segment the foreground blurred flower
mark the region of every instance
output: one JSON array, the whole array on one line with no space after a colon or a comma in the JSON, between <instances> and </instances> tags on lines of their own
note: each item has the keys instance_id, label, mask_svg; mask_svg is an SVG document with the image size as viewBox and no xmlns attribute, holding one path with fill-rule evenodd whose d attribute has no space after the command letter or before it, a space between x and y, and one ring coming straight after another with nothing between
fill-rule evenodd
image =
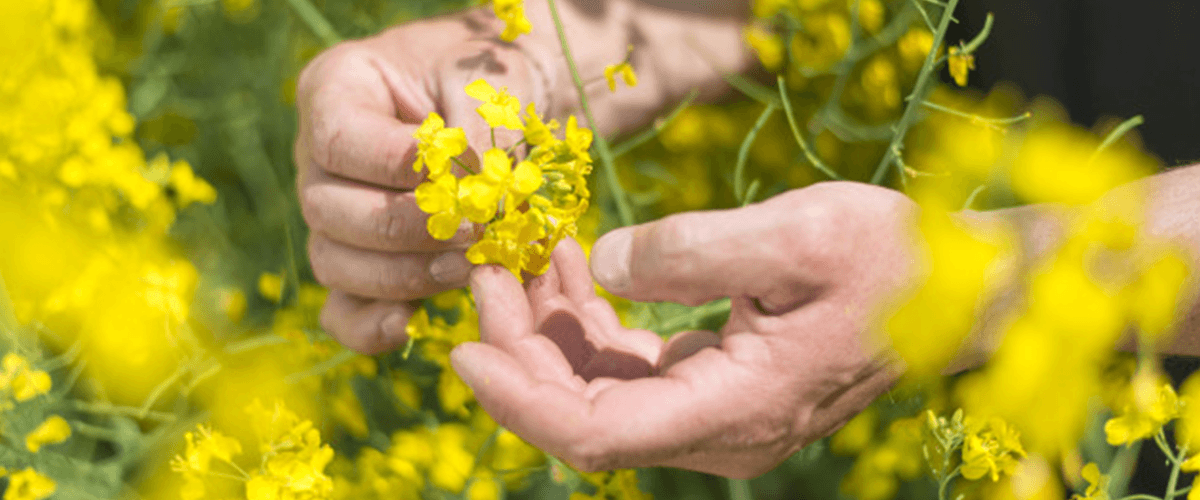
<instances>
[{"instance_id":1,"label":"foreground blurred flower","mask_svg":"<svg viewBox=\"0 0 1200 500\"><path fill-rule=\"evenodd\" d=\"M40 474L31 468L27 468L8 476L8 484L4 494L3 500L41 500L53 495L57 488L55 481ZM0 467L0 477L5 476L7 471Z\"/></svg>"},{"instance_id":2,"label":"foreground blurred flower","mask_svg":"<svg viewBox=\"0 0 1200 500\"><path fill-rule=\"evenodd\" d=\"M45 445L61 443L70 437L71 433L71 427L65 419L57 415L52 415L36 428L27 435L25 439L26 448L32 453L36 453Z\"/></svg>"}]
</instances>

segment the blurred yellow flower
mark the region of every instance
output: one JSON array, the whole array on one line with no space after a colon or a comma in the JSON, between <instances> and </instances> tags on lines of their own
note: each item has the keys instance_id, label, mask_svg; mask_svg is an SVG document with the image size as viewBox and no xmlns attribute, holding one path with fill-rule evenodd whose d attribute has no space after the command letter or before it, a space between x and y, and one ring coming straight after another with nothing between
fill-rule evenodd
<instances>
[{"instance_id":1,"label":"blurred yellow flower","mask_svg":"<svg viewBox=\"0 0 1200 500\"><path fill-rule=\"evenodd\" d=\"M13 398L18 402L27 401L39 395L48 393L51 387L51 379L48 373L44 371L33 369L25 358L15 353L10 352L5 355L1 363L3 370L0 374L0 390L8 390Z\"/></svg>"},{"instance_id":2,"label":"blurred yellow flower","mask_svg":"<svg viewBox=\"0 0 1200 500\"><path fill-rule=\"evenodd\" d=\"M279 274L264 272L260 274L257 284L257 289L261 296L275 303L279 303L282 299L282 295L284 283L283 277Z\"/></svg>"},{"instance_id":3,"label":"blurred yellow flower","mask_svg":"<svg viewBox=\"0 0 1200 500\"><path fill-rule=\"evenodd\" d=\"M52 415L30 433L26 435L25 442L26 447L31 453L36 453L40 450L42 446L60 443L69 438L71 434L71 427L65 419L58 415Z\"/></svg>"},{"instance_id":4,"label":"blurred yellow flower","mask_svg":"<svg viewBox=\"0 0 1200 500\"><path fill-rule=\"evenodd\" d=\"M526 125L524 131L524 136L527 144L534 146L539 146L550 143L556 140L552 133L559 128L559 123L553 119L548 122L543 122L536 111L534 103L529 103L526 112Z\"/></svg>"},{"instance_id":5,"label":"blurred yellow flower","mask_svg":"<svg viewBox=\"0 0 1200 500\"><path fill-rule=\"evenodd\" d=\"M764 68L772 72L778 71L782 66L785 54L782 37L757 25L751 25L744 30L744 38L748 46L753 49Z\"/></svg>"},{"instance_id":6,"label":"blurred yellow flower","mask_svg":"<svg viewBox=\"0 0 1200 500\"><path fill-rule=\"evenodd\" d=\"M464 131L460 128L446 128L443 118L435 112L430 112L425 120L413 135L418 142L418 151L413 167L416 172L420 172L423 166L429 169L429 178L435 179L445 175L450 171L451 159L463 153L468 146Z\"/></svg>"},{"instance_id":7,"label":"blurred yellow flower","mask_svg":"<svg viewBox=\"0 0 1200 500\"><path fill-rule=\"evenodd\" d=\"M1166 423L1180 416L1181 404L1174 390L1168 381L1154 382L1162 377L1138 373L1129 387L1130 394L1125 397L1123 407L1115 409L1117 415L1106 422L1104 428L1108 444L1116 446L1130 444L1136 441L1148 438L1158 433Z\"/></svg>"},{"instance_id":8,"label":"blurred yellow flower","mask_svg":"<svg viewBox=\"0 0 1200 500\"><path fill-rule=\"evenodd\" d=\"M637 86L637 77L630 63L627 61L614 65L607 65L604 71L604 75L610 91L615 92L616 88L616 76L620 76L627 86L632 87Z\"/></svg>"},{"instance_id":9,"label":"blurred yellow flower","mask_svg":"<svg viewBox=\"0 0 1200 500\"><path fill-rule=\"evenodd\" d=\"M173 188L178 206L182 208L194 203L211 204L217 199L217 192L207 181L195 175L190 165L186 161L176 160L172 165L169 178L169 186Z\"/></svg>"},{"instance_id":10,"label":"blurred yellow flower","mask_svg":"<svg viewBox=\"0 0 1200 500\"><path fill-rule=\"evenodd\" d=\"M49 497L56 491L57 486L54 480L40 474L31 468L26 468L8 476L8 484L2 500L41 500Z\"/></svg>"},{"instance_id":11,"label":"blurred yellow flower","mask_svg":"<svg viewBox=\"0 0 1200 500\"><path fill-rule=\"evenodd\" d=\"M1089 483L1084 495L1074 494L1070 500L1110 500L1108 490L1110 478L1100 472L1099 467L1094 463L1089 463L1083 467L1081 473L1082 477Z\"/></svg>"},{"instance_id":12,"label":"blurred yellow flower","mask_svg":"<svg viewBox=\"0 0 1200 500\"><path fill-rule=\"evenodd\" d=\"M524 10L524 0L494 0L493 6L494 12L497 17L505 22L505 28L501 35L501 39L507 42L512 42L520 35L532 32L532 26L529 20L525 17Z\"/></svg>"},{"instance_id":13,"label":"blurred yellow flower","mask_svg":"<svg viewBox=\"0 0 1200 500\"><path fill-rule=\"evenodd\" d=\"M520 104L517 98L507 93L507 87L503 87L498 91L483 79L478 79L469 84L465 88L466 93L471 97L484 102L477 109L478 114L483 117L490 127L503 127L512 130L523 130L524 126L519 118Z\"/></svg>"}]
</instances>

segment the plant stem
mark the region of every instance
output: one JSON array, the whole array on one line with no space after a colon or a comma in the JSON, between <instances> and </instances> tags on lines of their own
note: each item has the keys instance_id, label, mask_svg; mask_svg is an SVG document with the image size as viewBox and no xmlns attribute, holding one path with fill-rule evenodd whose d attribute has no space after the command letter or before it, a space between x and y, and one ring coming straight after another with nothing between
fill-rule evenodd
<instances>
[{"instance_id":1,"label":"plant stem","mask_svg":"<svg viewBox=\"0 0 1200 500\"><path fill-rule=\"evenodd\" d=\"M616 204L621 225L628 226L635 223L631 207L616 171L614 158L607 141L597 128L586 93L585 87L570 49L556 4L556 0L547 0L551 16L553 20L560 44L579 97L581 109L594 135L594 144L605 171L605 176Z\"/></svg>"},{"instance_id":2,"label":"plant stem","mask_svg":"<svg viewBox=\"0 0 1200 500\"><path fill-rule=\"evenodd\" d=\"M812 150L801 134L790 101L786 94L786 82L782 74L777 77L777 83L784 112L795 140L801 148L805 156L814 167L832 179L836 180L840 180L840 176L821 161Z\"/></svg>"},{"instance_id":3,"label":"plant stem","mask_svg":"<svg viewBox=\"0 0 1200 500\"><path fill-rule=\"evenodd\" d=\"M1186 454L1187 448L1186 444L1180 448L1180 452L1178 455L1170 454L1168 455L1172 462L1172 469L1169 478L1164 499L1172 499L1176 496L1176 492L1175 492L1180 471L1183 457ZM1161 429L1159 434L1162 434Z\"/></svg>"},{"instance_id":4,"label":"plant stem","mask_svg":"<svg viewBox=\"0 0 1200 500\"><path fill-rule=\"evenodd\" d=\"M309 0L287 0L289 6L293 9L296 14L323 43L328 47L341 42L342 38L336 31L331 24Z\"/></svg>"},{"instance_id":5,"label":"plant stem","mask_svg":"<svg viewBox=\"0 0 1200 500\"><path fill-rule=\"evenodd\" d=\"M753 127L746 136L742 143L738 153L737 161L734 172L734 187L735 197L745 205L746 192L745 188L744 173L745 166L748 160L748 156L750 148L756 139L759 132L766 122L776 110L776 104L772 102L768 104L761 114Z\"/></svg>"},{"instance_id":6,"label":"plant stem","mask_svg":"<svg viewBox=\"0 0 1200 500\"><path fill-rule=\"evenodd\" d=\"M1143 115L1136 115L1123 122L1113 129L1104 139L1093 154L1089 161L1094 161L1102 152L1135 127L1139 126L1144 123Z\"/></svg>"},{"instance_id":7,"label":"plant stem","mask_svg":"<svg viewBox=\"0 0 1200 500\"><path fill-rule=\"evenodd\" d=\"M748 480L742 479L727 479L727 483L731 500L753 500L753 494Z\"/></svg>"},{"instance_id":8,"label":"plant stem","mask_svg":"<svg viewBox=\"0 0 1200 500\"><path fill-rule=\"evenodd\" d=\"M934 40L908 100L908 103L902 116L896 127L895 134L884 155L877 167L871 180L871 184L881 184L888 167L893 164L907 132L916 119L917 111L921 106L922 98L934 69L937 52L943 41L958 0L949 0L948 4L942 13L937 30L934 35ZM905 175L901 170L900 175Z\"/></svg>"}]
</instances>

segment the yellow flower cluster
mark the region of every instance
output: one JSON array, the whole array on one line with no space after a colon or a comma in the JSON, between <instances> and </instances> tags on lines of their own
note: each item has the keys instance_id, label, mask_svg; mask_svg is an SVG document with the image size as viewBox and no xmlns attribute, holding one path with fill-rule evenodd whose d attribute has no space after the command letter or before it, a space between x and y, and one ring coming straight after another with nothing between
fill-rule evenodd
<instances>
[{"instance_id":1,"label":"yellow flower cluster","mask_svg":"<svg viewBox=\"0 0 1200 500\"><path fill-rule=\"evenodd\" d=\"M637 77L632 66L627 60L618 64L605 66L604 75L610 91L616 92L616 78L618 74L628 87L633 87L637 85Z\"/></svg>"},{"instance_id":2,"label":"yellow flower cluster","mask_svg":"<svg viewBox=\"0 0 1200 500\"><path fill-rule=\"evenodd\" d=\"M46 339L59 349L78 344L89 375L100 383L111 400L140 405L156 385L174 370L187 337L189 309L198 278L196 270L174 246L167 234L178 210L195 203L212 203L217 196L214 188L196 176L187 162L160 155L150 162L133 139L134 119L125 108L125 91L117 77L102 75L93 56L107 43L92 2L85 0L38 0L27 2L5 2L0 9L0 126L0 233L19 236L0 240L0 270L20 323L36 321L57 333Z\"/></svg>"},{"instance_id":3,"label":"yellow flower cluster","mask_svg":"<svg viewBox=\"0 0 1200 500\"><path fill-rule=\"evenodd\" d=\"M51 479L43 476L31 468L27 468L11 474L4 468L0 466L0 478L7 477L8 483L2 499L7 500L43 500L54 494L57 489L56 483Z\"/></svg>"},{"instance_id":4,"label":"yellow flower cluster","mask_svg":"<svg viewBox=\"0 0 1200 500\"><path fill-rule=\"evenodd\" d=\"M893 420L882 432L876 432L881 423L878 407L872 406L855 417L830 439L830 448L833 453L841 455L857 455L854 464L842 479L839 489L846 495L861 500L885 500L894 497L901 482L913 480L921 476L924 464L922 457L923 431L923 422L918 416Z\"/></svg>"},{"instance_id":5,"label":"yellow flower cluster","mask_svg":"<svg viewBox=\"0 0 1200 500\"><path fill-rule=\"evenodd\" d=\"M466 423L443 423L435 428L421 427L399 431L391 435L391 446L385 451L365 448L353 462L343 460L334 463L337 499L370 499L417 498L430 487L471 500L499 500L505 489L512 490L522 486L529 470L543 463L544 455L509 432L499 428L483 411L474 411Z\"/></svg>"},{"instance_id":6,"label":"yellow flower cluster","mask_svg":"<svg viewBox=\"0 0 1200 500\"><path fill-rule=\"evenodd\" d=\"M561 239L575 234L577 218L587 209L589 194L585 179L593 167L589 151L593 136L590 130L579 127L574 116L568 119L562 139L554 137L557 121L543 122L532 103L521 117L521 103L504 88L497 90L481 78L466 86L466 94L483 102L477 110L492 129L499 127L523 132L523 139L509 151L494 147L483 153L480 169L460 179L451 174L451 162L467 148L465 133L459 128L447 128L439 115L431 113L414 135L418 142L418 157L413 169L427 171L428 180L417 187L415 195L419 208L429 214L427 229L434 238L447 239L453 236L465 219L471 223L487 224L483 237L468 250L467 257L474 264L494 263L503 265L520 278L522 271L540 275L548 268L550 252ZM524 159L513 165L512 149L525 146Z\"/></svg>"},{"instance_id":7,"label":"yellow flower cluster","mask_svg":"<svg viewBox=\"0 0 1200 500\"><path fill-rule=\"evenodd\" d=\"M441 368L438 383L438 394L443 410L453 415L467 416L469 412L466 405L474 401L473 391L457 376L450 363L449 354L456 345L466 342L479 340L478 316L465 290L452 290L434 296L410 318L405 331L413 342L421 341L420 352L422 357L434 362Z\"/></svg>"},{"instance_id":8,"label":"yellow flower cluster","mask_svg":"<svg viewBox=\"0 0 1200 500\"><path fill-rule=\"evenodd\" d=\"M51 387L51 378L47 372L33 368L25 357L12 352L5 354L0 363L0 404L0 410L12 409L13 402L23 402L40 395L48 393Z\"/></svg>"},{"instance_id":9,"label":"yellow flower cluster","mask_svg":"<svg viewBox=\"0 0 1200 500\"><path fill-rule=\"evenodd\" d=\"M1026 455L1016 430L1001 419L994 417L985 420L968 417L964 419L965 435L962 446L962 464L961 473L964 478L973 480L988 476L993 481L999 480L1000 474L1012 475L1016 468L1018 459Z\"/></svg>"},{"instance_id":10,"label":"yellow flower cluster","mask_svg":"<svg viewBox=\"0 0 1200 500\"><path fill-rule=\"evenodd\" d=\"M258 399L245 409L258 441L259 466L248 472L233 459L243 452L242 443L238 440L203 426L199 427L197 435L189 432L185 436L187 446L183 455L177 455L172 461L172 469L184 475L185 484L180 493L185 500L195 500L205 497L213 480L235 480L244 482L244 493L246 500L316 500L330 498L334 482L324 471L334 456L333 450L321 442L320 434L311 421L302 419L278 402L268 409ZM213 470L213 460L225 464L227 471L221 472Z\"/></svg>"},{"instance_id":11,"label":"yellow flower cluster","mask_svg":"<svg viewBox=\"0 0 1200 500\"><path fill-rule=\"evenodd\" d=\"M638 485L637 471L632 469L623 469L614 471L580 474L585 483L596 489L594 493L589 494L577 491L570 495L569 500L653 500L653 496L641 490Z\"/></svg>"}]
</instances>

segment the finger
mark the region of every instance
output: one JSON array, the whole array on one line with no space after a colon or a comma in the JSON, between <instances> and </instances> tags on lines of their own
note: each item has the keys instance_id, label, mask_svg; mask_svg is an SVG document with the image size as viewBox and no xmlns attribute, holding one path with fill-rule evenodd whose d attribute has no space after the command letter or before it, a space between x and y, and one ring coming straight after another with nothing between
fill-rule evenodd
<instances>
[{"instance_id":1,"label":"finger","mask_svg":"<svg viewBox=\"0 0 1200 500\"><path fill-rule=\"evenodd\" d=\"M321 313L320 319L322 327L339 342L352 350L365 354L372 355L395 348L407 342L406 327L409 318L415 310L415 305L405 302L375 300L352 296L340 291L335 290L330 293Z\"/></svg>"},{"instance_id":2,"label":"finger","mask_svg":"<svg viewBox=\"0 0 1200 500\"><path fill-rule=\"evenodd\" d=\"M389 66L377 54L360 43L351 42L339 45L324 54L302 74L298 95L300 137L310 158L297 158L297 162L309 160L328 172L360 181L389 187L412 189L425 177L412 168L417 149L413 134L426 115L434 110L432 102L408 91L405 82L385 80L381 68Z\"/></svg>"},{"instance_id":3,"label":"finger","mask_svg":"<svg viewBox=\"0 0 1200 500\"><path fill-rule=\"evenodd\" d=\"M634 300L645 301L671 301L695 306L721 297L744 296L763 298L764 302L791 301L792 297L805 294L822 284L824 262L811 257L820 255L823 240L812 238L803 221L797 222L805 214L785 212L765 203L737 209L678 214L650 223L615 230L603 236L593 247L591 269L597 281L612 293Z\"/></svg>"},{"instance_id":4,"label":"finger","mask_svg":"<svg viewBox=\"0 0 1200 500\"><path fill-rule=\"evenodd\" d=\"M560 348L548 337L535 334L533 310L525 292L512 274L503 268L492 266L480 266L472 272L470 280L471 289L479 314L480 336L482 342L492 345L505 351L526 366L537 380L549 381L578 389L584 385L583 380L578 378Z\"/></svg>"},{"instance_id":5,"label":"finger","mask_svg":"<svg viewBox=\"0 0 1200 500\"><path fill-rule=\"evenodd\" d=\"M705 351L674 367L668 375L622 382L602 381L606 387L589 400L584 392L566 390L562 386L537 381L511 357L501 351L479 344L462 344L452 354L452 362L465 382L473 388L477 399L496 421L538 447L587 471L625 467L652 466L693 452L698 447L720 445L720 436L729 434L750 417L746 413L771 402L755 400L765 395L748 382L747 371L735 365L720 350Z\"/></svg>"},{"instance_id":6,"label":"finger","mask_svg":"<svg viewBox=\"0 0 1200 500\"><path fill-rule=\"evenodd\" d=\"M657 364L657 373L664 373L677 363L695 354L706 347L720 347L721 337L713 332L698 330L677 333L668 340L663 348Z\"/></svg>"},{"instance_id":7,"label":"finger","mask_svg":"<svg viewBox=\"0 0 1200 500\"><path fill-rule=\"evenodd\" d=\"M333 240L319 233L311 233L309 240L309 255L314 274L319 282L330 289L342 290L362 297L397 300L411 300L425 297L447 290L464 286L472 267L462 250L451 250L439 253L388 253L352 247Z\"/></svg>"},{"instance_id":8,"label":"finger","mask_svg":"<svg viewBox=\"0 0 1200 500\"><path fill-rule=\"evenodd\" d=\"M330 176L314 166L303 178L299 189L303 215L310 228L334 240L360 248L391 252L424 252L462 248L476 239L476 226L465 219L456 234L448 240L437 240L430 235L426 227L429 216L416 205L414 191L400 192Z\"/></svg>"}]
</instances>

